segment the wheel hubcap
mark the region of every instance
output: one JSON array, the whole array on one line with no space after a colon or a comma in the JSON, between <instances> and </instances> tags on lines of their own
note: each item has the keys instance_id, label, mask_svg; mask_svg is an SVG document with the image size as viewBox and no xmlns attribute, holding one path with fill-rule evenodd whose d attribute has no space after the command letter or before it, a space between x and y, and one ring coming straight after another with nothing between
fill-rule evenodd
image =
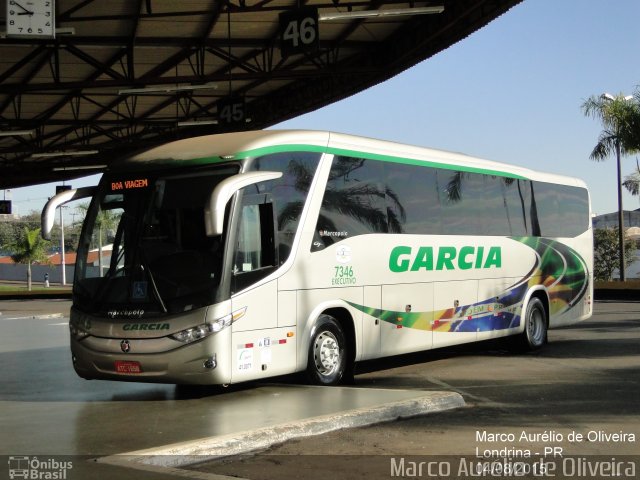
<instances>
[{"instance_id":1,"label":"wheel hubcap","mask_svg":"<svg viewBox=\"0 0 640 480\"><path fill-rule=\"evenodd\" d=\"M335 336L330 332L326 331L321 333L317 338L314 348L314 356L317 369L320 374L325 375L330 375L338 368L340 361L340 350L338 342Z\"/></svg>"},{"instance_id":2,"label":"wheel hubcap","mask_svg":"<svg viewBox=\"0 0 640 480\"><path fill-rule=\"evenodd\" d=\"M542 313L539 309L534 309L530 315L528 324L529 334L531 341L534 345L538 345L542 344L544 335L544 327L543 323L544 321Z\"/></svg>"}]
</instances>

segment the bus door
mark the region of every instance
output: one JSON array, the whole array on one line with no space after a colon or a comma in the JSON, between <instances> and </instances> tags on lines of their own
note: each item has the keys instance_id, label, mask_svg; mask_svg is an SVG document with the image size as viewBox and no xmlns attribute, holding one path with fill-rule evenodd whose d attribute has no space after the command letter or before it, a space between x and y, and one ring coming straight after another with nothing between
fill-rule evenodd
<instances>
[{"instance_id":1,"label":"bus door","mask_svg":"<svg viewBox=\"0 0 640 480\"><path fill-rule=\"evenodd\" d=\"M231 299L233 312L244 311L243 315L232 326L232 382L237 382L289 372L295 368L295 340L287 341L290 328L278 328L278 302L277 279L264 282L265 278L276 270L278 265L277 241L273 202L269 194L243 195L240 211L235 228L232 275L231 282L232 295Z\"/></svg>"}]
</instances>

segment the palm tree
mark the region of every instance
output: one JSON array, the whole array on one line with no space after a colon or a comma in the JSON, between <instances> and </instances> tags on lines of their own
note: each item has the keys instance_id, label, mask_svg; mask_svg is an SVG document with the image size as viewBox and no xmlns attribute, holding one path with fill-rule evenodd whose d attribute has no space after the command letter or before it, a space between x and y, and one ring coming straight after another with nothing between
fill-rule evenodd
<instances>
[{"instance_id":1,"label":"palm tree","mask_svg":"<svg viewBox=\"0 0 640 480\"><path fill-rule=\"evenodd\" d=\"M598 142L590 155L591 160L602 161L615 152L617 163L618 224L619 234L620 280L625 281L624 248L624 232L622 194L621 164L620 159L622 155L628 155L640 150L638 126L640 125L640 104L637 100L632 102L632 97L626 97L621 94L615 97L608 94L598 96L592 96L583 103L582 108L584 115L600 120L604 128L599 137Z\"/></svg>"},{"instance_id":2,"label":"palm tree","mask_svg":"<svg viewBox=\"0 0 640 480\"><path fill-rule=\"evenodd\" d=\"M638 196L640 193L640 164L637 160L636 167L636 171L626 176L623 185L633 196Z\"/></svg>"},{"instance_id":3,"label":"palm tree","mask_svg":"<svg viewBox=\"0 0 640 480\"><path fill-rule=\"evenodd\" d=\"M10 256L15 263L22 263L27 265L27 278L28 290L32 291L32 279L31 264L34 262L47 262L46 247L49 242L43 240L40 236L40 228L32 229L25 227L23 234L7 245L6 248L14 253Z\"/></svg>"},{"instance_id":4,"label":"palm tree","mask_svg":"<svg viewBox=\"0 0 640 480\"><path fill-rule=\"evenodd\" d=\"M640 90L637 90L634 95L635 102L638 109L635 116L634 114L631 119L629 144L632 146L634 151L640 150L640 112ZM628 191L634 196L638 196L640 193L640 164L636 159L636 171L631 174L626 176L623 184Z\"/></svg>"}]
</instances>

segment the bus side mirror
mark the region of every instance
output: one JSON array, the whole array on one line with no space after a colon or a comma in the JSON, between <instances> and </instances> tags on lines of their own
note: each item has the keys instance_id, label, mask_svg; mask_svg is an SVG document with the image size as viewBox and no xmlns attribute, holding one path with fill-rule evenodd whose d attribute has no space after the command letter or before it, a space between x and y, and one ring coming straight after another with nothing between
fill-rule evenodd
<instances>
[{"instance_id":1,"label":"bus side mirror","mask_svg":"<svg viewBox=\"0 0 640 480\"><path fill-rule=\"evenodd\" d=\"M256 171L238 174L227 178L218 184L213 190L210 195L208 203L205 207L205 226L207 236L211 237L221 235L224 228L224 216L226 205L230 198L240 189L253 184L265 181L278 179L282 176L282 172L262 171Z\"/></svg>"},{"instance_id":2,"label":"bus side mirror","mask_svg":"<svg viewBox=\"0 0 640 480\"><path fill-rule=\"evenodd\" d=\"M49 200L44 207L41 216L41 235L43 239L50 240L51 236L51 232L54 222L55 210L60 206L71 201L94 196L93 195L96 190L96 187L83 187L83 188L67 190L56 195Z\"/></svg>"}]
</instances>

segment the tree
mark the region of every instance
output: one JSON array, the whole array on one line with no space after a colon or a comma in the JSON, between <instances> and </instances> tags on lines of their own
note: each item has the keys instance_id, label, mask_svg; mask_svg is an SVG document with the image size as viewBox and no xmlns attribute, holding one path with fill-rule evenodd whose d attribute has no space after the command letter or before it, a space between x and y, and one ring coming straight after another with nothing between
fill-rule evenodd
<instances>
[{"instance_id":1,"label":"tree","mask_svg":"<svg viewBox=\"0 0 640 480\"><path fill-rule=\"evenodd\" d=\"M636 171L631 174L627 175L623 183L624 187L634 196L638 196L640 193L640 164L636 162Z\"/></svg>"},{"instance_id":2,"label":"tree","mask_svg":"<svg viewBox=\"0 0 640 480\"><path fill-rule=\"evenodd\" d=\"M620 263L618 244L618 229L601 228L603 229L594 229L594 275L596 280L608 281L612 280L614 271ZM629 253L635 248L635 242L628 237L625 237L625 265L629 266L635 261L635 255Z\"/></svg>"},{"instance_id":3,"label":"tree","mask_svg":"<svg viewBox=\"0 0 640 480\"><path fill-rule=\"evenodd\" d=\"M631 174L626 176L623 184L628 191L634 196L640 195L640 165L636 158L636 171ZM628 143L633 146L635 151L640 151L640 113L632 116L630 120L630 138L628 139ZM637 111L640 112L640 90L637 90L634 95L635 103L638 108Z\"/></svg>"},{"instance_id":4,"label":"tree","mask_svg":"<svg viewBox=\"0 0 640 480\"><path fill-rule=\"evenodd\" d=\"M14 262L19 263L27 264L27 278L28 290L32 291L32 281L31 264L35 262L48 262L46 251L48 242L44 240L40 237L40 228L31 229L24 227L22 234L16 239L4 247L12 252L11 257Z\"/></svg>"},{"instance_id":5,"label":"tree","mask_svg":"<svg viewBox=\"0 0 640 480\"><path fill-rule=\"evenodd\" d=\"M600 120L604 128L599 137L598 142L590 155L591 160L602 161L615 152L617 164L618 224L619 269L621 282L625 280L624 249L624 233L622 195L621 156L630 154L640 150L639 134L638 129L640 125L640 103L635 99L621 95L615 96L605 94L600 96L592 96L583 103L582 108L585 115Z\"/></svg>"},{"instance_id":6,"label":"tree","mask_svg":"<svg viewBox=\"0 0 640 480\"><path fill-rule=\"evenodd\" d=\"M19 218L18 220L0 221L0 245L5 245L14 244L23 234L24 228L35 229L40 225L40 217L38 213L36 218L35 213L31 212L30 214Z\"/></svg>"}]
</instances>

